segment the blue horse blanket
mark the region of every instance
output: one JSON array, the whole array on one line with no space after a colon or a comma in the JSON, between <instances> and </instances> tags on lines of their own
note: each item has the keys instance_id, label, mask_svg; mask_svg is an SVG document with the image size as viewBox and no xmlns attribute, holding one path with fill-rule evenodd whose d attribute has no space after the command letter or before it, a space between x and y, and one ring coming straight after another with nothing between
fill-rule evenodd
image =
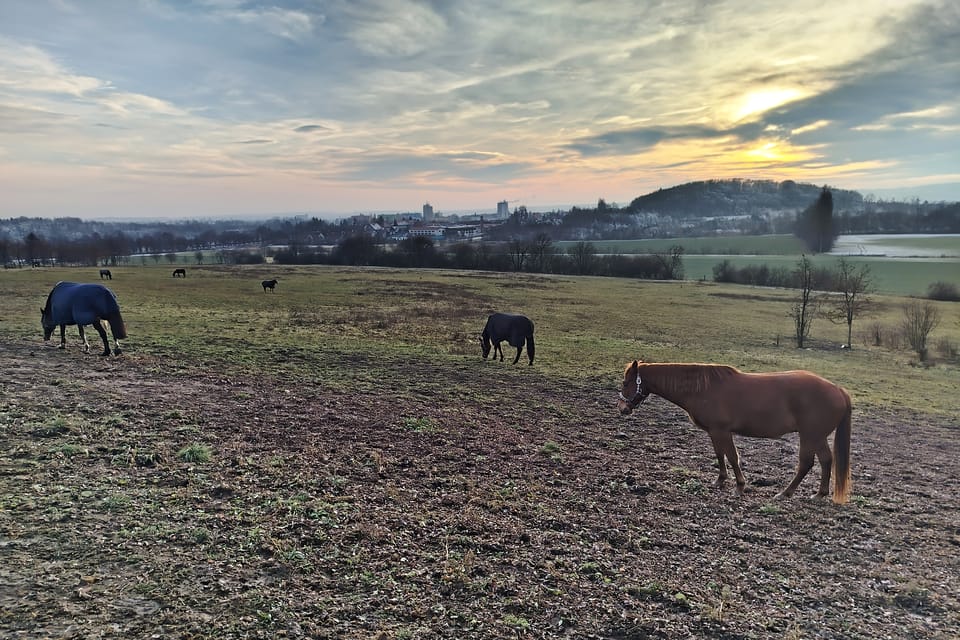
<instances>
[{"instance_id":1,"label":"blue horse blanket","mask_svg":"<svg viewBox=\"0 0 960 640\"><path fill-rule=\"evenodd\" d=\"M45 307L41 311L41 321L44 332L44 339L48 340L55 329L59 324L61 337L60 349L65 347L65 338L64 333L66 325L77 325L81 337L87 347L83 326L92 325L100 335L104 344L104 355L109 355L110 351L108 339L102 325L103 320L109 324L116 344L115 353L120 354L118 340L127 338L125 326L116 297L111 290L101 284L82 284L67 282L59 282L49 293Z\"/></svg>"}]
</instances>

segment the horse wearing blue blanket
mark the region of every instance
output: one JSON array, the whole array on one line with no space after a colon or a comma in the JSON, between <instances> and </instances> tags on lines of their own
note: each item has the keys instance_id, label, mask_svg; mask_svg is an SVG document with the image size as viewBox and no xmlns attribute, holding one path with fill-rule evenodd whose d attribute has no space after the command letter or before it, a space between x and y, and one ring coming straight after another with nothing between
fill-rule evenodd
<instances>
[{"instance_id":1,"label":"horse wearing blue blanket","mask_svg":"<svg viewBox=\"0 0 960 640\"><path fill-rule=\"evenodd\" d=\"M534 336L534 325L526 316L501 313L494 313L489 316L480 338L483 358L486 359L490 353L492 343L493 353L493 359L497 358L498 351L502 362L504 357L500 343L505 340L518 351L512 364L517 364L525 342L530 366L533 364L535 351Z\"/></svg>"},{"instance_id":2,"label":"horse wearing blue blanket","mask_svg":"<svg viewBox=\"0 0 960 640\"><path fill-rule=\"evenodd\" d=\"M77 325L80 336L84 344L84 352L89 351L89 345L84 333L84 325L92 325L100 335L104 346L103 357L111 354L108 338L102 322L109 323L115 346L113 355L121 355L119 340L127 338L125 326L116 298L111 290L100 284L80 284L68 282L59 282L49 293L45 307L41 309L41 322L44 333L44 340L48 341L58 324L60 329L60 350L65 348L65 325Z\"/></svg>"}]
</instances>

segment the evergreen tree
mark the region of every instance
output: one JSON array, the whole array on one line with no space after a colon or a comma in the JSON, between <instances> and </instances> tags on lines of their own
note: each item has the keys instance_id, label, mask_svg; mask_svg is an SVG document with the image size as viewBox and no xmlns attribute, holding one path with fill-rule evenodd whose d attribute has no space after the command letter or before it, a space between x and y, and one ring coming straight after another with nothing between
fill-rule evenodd
<instances>
[{"instance_id":1,"label":"evergreen tree","mask_svg":"<svg viewBox=\"0 0 960 640\"><path fill-rule=\"evenodd\" d=\"M838 234L833 221L833 199L832 194L828 188L824 186L816 202L804 210L798 217L795 228L795 235L802 240L813 253L828 253L832 248Z\"/></svg>"}]
</instances>

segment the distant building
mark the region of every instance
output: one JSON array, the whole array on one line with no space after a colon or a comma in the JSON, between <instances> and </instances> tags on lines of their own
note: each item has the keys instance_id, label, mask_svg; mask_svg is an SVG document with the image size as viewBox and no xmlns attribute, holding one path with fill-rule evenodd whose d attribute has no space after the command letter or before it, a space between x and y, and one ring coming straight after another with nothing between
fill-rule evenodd
<instances>
[{"instance_id":1,"label":"distant building","mask_svg":"<svg viewBox=\"0 0 960 640\"><path fill-rule=\"evenodd\" d=\"M434 217L434 211L432 206L428 203L423 205L423 220L426 224L432 221Z\"/></svg>"},{"instance_id":2,"label":"distant building","mask_svg":"<svg viewBox=\"0 0 960 640\"><path fill-rule=\"evenodd\" d=\"M497 203L497 218L508 218L510 214L509 213L509 203L506 201L502 201Z\"/></svg>"}]
</instances>

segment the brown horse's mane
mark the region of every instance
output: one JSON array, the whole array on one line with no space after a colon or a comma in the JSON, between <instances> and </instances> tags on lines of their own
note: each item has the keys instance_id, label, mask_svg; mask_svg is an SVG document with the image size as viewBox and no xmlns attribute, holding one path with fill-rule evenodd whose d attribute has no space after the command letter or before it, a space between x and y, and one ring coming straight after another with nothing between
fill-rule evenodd
<instances>
[{"instance_id":1,"label":"brown horse's mane","mask_svg":"<svg viewBox=\"0 0 960 640\"><path fill-rule=\"evenodd\" d=\"M739 370L731 366L714 364L678 363L650 363L646 366L648 371L654 374L657 384L666 393L686 394L691 393L702 393L708 391L713 384L739 374Z\"/></svg>"}]
</instances>

